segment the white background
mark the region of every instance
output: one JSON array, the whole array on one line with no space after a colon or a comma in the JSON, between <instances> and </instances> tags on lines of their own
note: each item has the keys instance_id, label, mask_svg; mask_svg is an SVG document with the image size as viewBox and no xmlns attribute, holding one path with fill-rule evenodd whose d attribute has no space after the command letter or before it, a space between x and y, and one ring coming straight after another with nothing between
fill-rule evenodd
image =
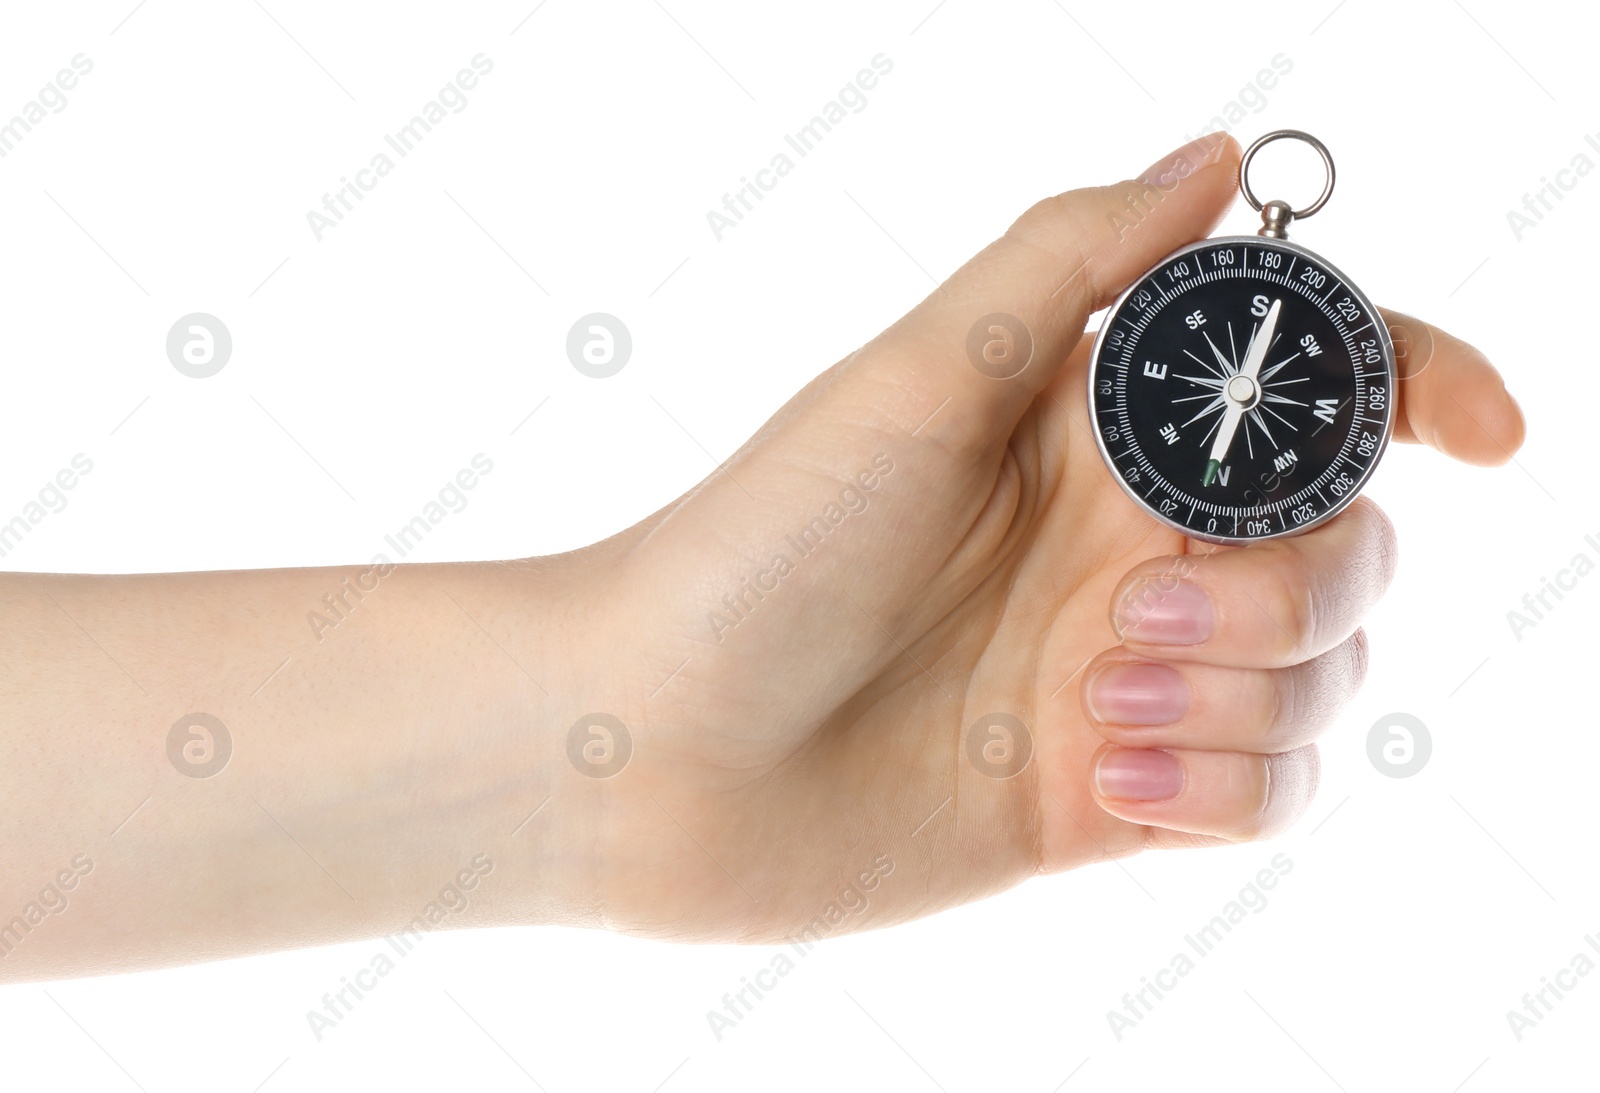
<instances>
[{"instance_id":1,"label":"white background","mask_svg":"<svg viewBox=\"0 0 1600 1093\"><path fill-rule=\"evenodd\" d=\"M1070 2L741 5L697 0L497 1L468 6L124 2L6 7L0 18L0 118L19 108L80 51L95 63L68 101L0 162L1 518L9 518L78 451L95 469L3 564L12 569L102 572L360 563L479 451L495 469L421 549L428 560L502 558L574 548L629 525L702 478L804 382L890 322L1041 195L1128 176L1203 127L1282 53L1294 66L1234 130L1243 140L1284 125L1316 132L1337 156L1340 184L1328 208L1295 231L1385 304L1422 315L1484 347L1524 404L1530 440L1514 466L1475 472L1418 449L1392 449L1371 490L1400 527L1404 563L1394 591L1369 623L1374 668L1364 692L1325 739L1322 793L1302 826L1273 844L1142 857L1047 879L914 925L825 943L719 1043L704 1015L770 958L768 950L679 947L538 927L436 935L319 1043L304 1016L377 948L364 943L156 973L0 989L5 1086L153 1090L455 1088L1055 1090L1156 1088L1492 1090L1590 1085L1600 974L1586 979L1519 1042L1505 1017L1600 931L1590 805L1600 754L1592 696L1598 575L1517 639L1506 613L1594 544L1594 252L1600 177L1586 176L1519 242L1506 214L1573 160L1599 125L1592 32L1516 3L1100 4ZM343 223L317 242L305 216L480 51L494 71ZM880 52L895 66L853 113L720 243L705 216ZM1280 851L1294 864L1270 899L1120 1041L1105 1019ZM621 316L635 339L632 361L613 379L586 379L565 360L567 328L594 310ZM187 379L166 361L166 331L188 312L212 312L232 330L234 357L213 379ZM1395 710L1426 722L1434 754L1417 776L1386 778L1367 758L1368 729ZM1223 230L1257 225L1241 202Z\"/></svg>"}]
</instances>

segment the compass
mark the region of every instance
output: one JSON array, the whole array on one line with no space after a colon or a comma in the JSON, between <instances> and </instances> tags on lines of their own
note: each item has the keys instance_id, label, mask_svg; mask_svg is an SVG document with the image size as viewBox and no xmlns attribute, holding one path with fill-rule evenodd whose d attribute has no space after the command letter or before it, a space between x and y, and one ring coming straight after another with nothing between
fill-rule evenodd
<instances>
[{"instance_id":1,"label":"compass","mask_svg":"<svg viewBox=\"0 0 1600 1093\"><path fill-rule=\"evenodd\" d=\"M1331 194L1335 178L1332 157L1317 138L1296 130L1278 130L1255 141L1240 162L1240 190L1264 220L1258 235L1214 237L1178 250L1147 271L1115 302L1095 340L1089 378L1090 408L1100 452L1125 492L1154 518L1193 538L1216 543L1240 543L1304 532L1329 520L1351 502L1368 481L1392 434L1396 371L1394 350L1386 324L1365 294L1329 261L1286 237L1289 223L1318 212ZM1304 141L1321 154L1328 183L1315 203L1298 211L1281 201L1258 202L1248 182L1249 163L1263 145L1285 137Z\"/></svg>"}]
</instances>

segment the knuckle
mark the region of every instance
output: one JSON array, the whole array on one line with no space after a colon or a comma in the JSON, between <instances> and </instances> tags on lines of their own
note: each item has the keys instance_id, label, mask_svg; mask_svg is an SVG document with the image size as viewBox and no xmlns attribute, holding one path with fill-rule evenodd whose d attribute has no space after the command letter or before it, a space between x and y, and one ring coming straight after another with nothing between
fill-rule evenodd
<instances>
[{"instance_id":1,"label":"knuckle","mask_svg":"<svg viewBox=\"0 0 1600 1093\"><path fill-rule=\"evenodd\" d=\"M1280 779L1285 784L1282 803L1283 823L1286 827L1306 811L1318 791L1321 771L1320 751L1315 744L1309 744L1282 758L1286 765L1292 764L1292 774Z\"/></svg>"},{"instance_id":2,"label":"knuckle","mask_svg":"<svg viewBox=\"0 0 1600 1093\"><path fill-rule=\"evenodd\" d=\"M1306 660L1308 646L1314 641L1320 620L1319 600L1315 583L1303 554L1296 551L1285 553L1283 564L1277 567L1268 586L1269 594L1262 606L1274 624L1269 637L1280 660L1294 662Z\"/></svg>"},{"instance_id":3,"label":"knuckle","mask_svg":"<svg viewBox=\"0 0 1600 1093\"><path fill-rule=\"evenodd\" d=\"M1066 281L1069 293L1086 303L1103 298L1106 286L1101 285L1091 261L1093 241L1107 234L1110 224L1096 222L1094 212L1104 206L1099 199L1104 190L1090 189L1065 192L1041 199L1027 209L1008 228L1001 239L1006 243L1038 255Z\"/></svg>"},{"instance_id":4,"label":"knuckle","mask_svg":"<svg viewBox=\"0 0 1600 1093\"><path fill-rule=\"evenodd\" d=\"M1290 826L1306 811L1316 794L1320 779L1320 752L1315 744L1307 744L1290 752L1262 757L1263 781L1267 788L1260 810L1254 817L1252 838L1274 837Z\"/></svg>"},{"instance_id":5,"label":"knuckle","mask_svg":"<svg viewBox=\"0 0 1600 1093\"><path fill-rule=\"evenodd\" d=\"M1270 695L1270 717L1266 724L1273 739L1283 739L1293 734L1304 719L1302 688L1298 671L1290 669L1262 673L1263 677L1269 680L1268 688Z\"/></svg>"},{"instance_id":6,"label":"knuckle","mask_svg":"<svg viewBox=\"0 0 1600 1093\"><path fill-rule=\"evenodd\" d=\"M1366 680L1370 664L1370 653L1369 640L1364 628L1358 627L1347 641L1346 646L1348 658L1348 675L1351 692L1359 690Z\"/></svg>"},{"instance_id":7,"label":"knuckle","mask_svg":"<svg viewBox=\"0 0 1600 1093\"><path fill-rule=\"evenodd\" d=\"M1292 726L1284 735L1286 740L1296 744L1308 743L1330 726L1359 689L1366 673L1367 641L1364 631L1357 630L1340 645L1304 664L1283 670L1286 685L1296 696Z\"/></svg>"},{"instance_id":8,"label":"knuckle","mask_svg":"<svg viewBox=\"0 0 1600 1093\"><path fill-rule=\"evenodd\" d=\"M1378 601L1393 581L1398 565L1398 539L1392 522L1379 506L1365 498L1360 498L1350 511L1349 533L1337 555L1323 553L1323 562L1317 570L1307 573L1313 587L1315 602L1320 609L1321 636L1328 645L1345 638L1357 628L1363 615Z\"/></svg>"},{"instance_id":9,"label":"knuckle","mask_svg":"<svg viewBox=\"0 0 1600 1093\"><path fill-rule=\"evenodd\" d=\"M1069 256L1062 253L1062 238L1070 238L1070 232L1074 222L1070 204L1064 194L1045 198L1032 205L1009 226L1003 237L1008 243L1043 254L1059 264L1067 261Z\"/></svg>"},{"instance_id":10,"label":"knuckle","mask_svg":"<svg viewBox=\"0 0 1600 1093\"><path fill-rule=\"evenodd\" d=\"M1278 789L1277 804L1282 814L1282 823L1285 827L1305 811L1316 794L1320 781L1321 764L1319 748L1314 744L1308 744L1298 749L1273 758Z\"/></svg>"},{"instance_id":11,"label":"knuckle","mask_svg":"<svg viewBox=\"0 0 1600 1093\"><path fill-rule=\"evenodd\" d=\"M1076 240L1083 236L1085 208L1084 190L1072 190L1048 196L1037 201L1021 214L1007 230L1006 235L1022 243L1039 248L1060 258L1070 257L1077 248Z\"/></svg>"},{"instance_id":12,"label":"knuckle","mask_svg":"<svg viewBox=\"0 0 1600 1093\"><path fill-rule=\"evenodd\" d=\"M1254 841L1269 833L1273 798L1273 757L1252 754L1245 756L1235 780L1234 795L1239 807L1239 817L1231 835L1238 841Z\"/></svg>"},{"instance_id":13,"label":"knuckle","mask_svg":"<svg viewBox=\"0 0 1600 1093\"><path fill-rule=\"evenodd\" d=\"M1371 525L1374 542L1370 555L1376 565L1380 592L1391 584L1397 568L1399 551L1397 533L1392 521L1380 506L1366 499L1361 499L1361 503Z\"/></svg>"},{"instance_id":14,"label":"knuckle","mask_svg":"<svg viewBox=\"0 0 1600 1093\"><path fill-rule=\"evenodd\" d=\"M1017 242L1029 245L1036 245L1053 233L1048 227L1059 218L1062 200L1060 194L1039 199L1027 209L1010 225L1005 234Z\"/></svg>"}]
</instances>

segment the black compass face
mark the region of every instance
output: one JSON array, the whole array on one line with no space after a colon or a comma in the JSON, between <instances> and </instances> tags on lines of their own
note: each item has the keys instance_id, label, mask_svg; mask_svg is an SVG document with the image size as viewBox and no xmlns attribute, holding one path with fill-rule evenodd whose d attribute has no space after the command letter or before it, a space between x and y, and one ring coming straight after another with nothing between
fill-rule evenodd
<instances>
[{"instance_id":1,"label":"black compass face","mask_svg":"<svg viewBox=\"0 0 1600 1093\"><path fill-rule=\"evenodd\" d=\"M1089 383L1093 418L1103 455L1129 494L1157 518L1194 537L1220 542L1266 538L1303 531L1333 516L1354 498L1378 460L1391 432L1395 361L1387 327L1366 297L1320 257L1290 242L1248 236L1211 239L1177 252L1134 284L1108 315L1095 344Z\"/></svg>"}]
</instances>

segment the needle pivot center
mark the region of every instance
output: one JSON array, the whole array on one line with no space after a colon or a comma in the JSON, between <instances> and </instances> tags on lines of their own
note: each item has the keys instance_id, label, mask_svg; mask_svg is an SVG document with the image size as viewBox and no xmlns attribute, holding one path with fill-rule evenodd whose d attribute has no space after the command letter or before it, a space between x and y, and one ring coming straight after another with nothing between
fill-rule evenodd
<instances>
[{"instance_id":1,"label":"needle pivot center","mask_svg":"<svg viewBox=\"0 0 1600 1093\"><path fill-rule=\"evenodd\" d=\"M1234 375L1227 383L1225 390L1227 400L1242 409L1251 409L1260 399L1260 389L1256 381L1245 375Z\"/></svg>"}]
</instances>

